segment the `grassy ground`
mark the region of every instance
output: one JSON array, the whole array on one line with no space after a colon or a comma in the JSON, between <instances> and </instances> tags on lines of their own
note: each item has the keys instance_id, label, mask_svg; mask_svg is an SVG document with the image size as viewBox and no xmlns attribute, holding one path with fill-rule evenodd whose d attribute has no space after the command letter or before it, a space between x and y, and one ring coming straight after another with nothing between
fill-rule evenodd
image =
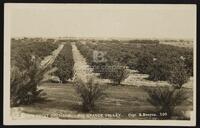
<instances>
[{"instance_id":1,"label":"grassy ground","mask_svg":"<svg viewBox=\"0 0 200 128\"><path fill-rule=\"evenodd\" d=\"M107 95L103 101L98 101L96 105L96 110L95 110L89 114L91 115L81 112L81 100L76 93L72 84L71 83L65 84L49 83L45 83L40 86L47 94L47 100L39 103L35 103L31 105L22 106L24 113L31 114L39 115L57 118L64 119L90 119L88 118L97 119L102 119L100 118L107 119L105 118L111 119L124 118L122 119L152 119L152 117L147 116L143 117L139 116L133 116L134 114L143 113L152 113L156 109L146 101L147 96L148 96L142 87L130 86L109 86L106 92ZM181 106L177 107L177 110L192 110L192 95L191 98ZM132 117L129 118L128 113L132 113ZM189 92L189 94L192 94L191 89L187 89ZM103 117L99 114L104 114ZM57 115L53 114L57 113ZM120 116L119 118L119 114L121 114Z\"/></svg>"}]
</instances>

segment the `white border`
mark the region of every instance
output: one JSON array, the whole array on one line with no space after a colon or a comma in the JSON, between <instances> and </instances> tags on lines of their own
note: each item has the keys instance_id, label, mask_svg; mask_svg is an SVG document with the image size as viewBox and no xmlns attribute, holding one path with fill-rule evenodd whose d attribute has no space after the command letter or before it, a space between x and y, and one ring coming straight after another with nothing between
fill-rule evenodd
<instances>
[{"instance_id":1,"label":"white border","mask_svg":"<svg viewBox=\"0 0 200 128\"><path fill-rule=\"evenodd\" d=\"M44 7L42 6L49 7L67 7L65 6L71 7L75 7L79 8L80 6L83 7L88 7L88 6L96 8L103 6L111 7L112 6L119 6L119 5L120 4L111 5L113 4L106 5L102 4L100 5L94 4L90 5L86 4L82 5L78 4L27 4L6 3L4 7L5 7L4 14L4 91L3 89L4 95L4 125L146 125L144 126L150 125L161 126L159 125L166 126L195 126L196 124L196 34L195 32L194 39L194 79L193 81L194 85L193 90L193 110L192 117L190 121L178 120L51 120L13 120L10 116L10 85L10 38L11 40L10 32L11 10L15 8L29 8L39 6ZM146 5L142 4L137 4L131 5L133 4L126 5L128 4L124 4L120 6L140 7L143 6L148 7L157 6L161 6L160 4L154 5L150 4ZM196 5L185 5L188 6L192 6L196 9ZM162 7L168 6L172 6L173 5L162 5ZM195 18L195 23L196 25L196 16ZM184 5L177 5L180 6L186 6ZM178 6L176 5L172 4L174 5L173 6ZM196 30L196 26L195 25L195 30Z\"/></svg>"}]
</instances>

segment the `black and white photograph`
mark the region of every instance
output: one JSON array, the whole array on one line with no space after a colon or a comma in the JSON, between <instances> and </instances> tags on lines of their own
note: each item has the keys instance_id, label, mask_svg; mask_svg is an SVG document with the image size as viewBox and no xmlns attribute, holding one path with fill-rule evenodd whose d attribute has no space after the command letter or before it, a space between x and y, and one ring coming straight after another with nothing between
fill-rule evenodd
<instances>
[{"instance_id":1,"label":"black and white photograph","mask_svg":"<svg viewBox=\"0 0 200 128\"><path fill-rule=\"evenodd\" d=\"M134 125L194 126L196 122L196 5L190 4L102 4L66 4L6 3L4 13L4 123L10 125L39 125L37 124L54 125Z\"/></svg>"}]
</instances>

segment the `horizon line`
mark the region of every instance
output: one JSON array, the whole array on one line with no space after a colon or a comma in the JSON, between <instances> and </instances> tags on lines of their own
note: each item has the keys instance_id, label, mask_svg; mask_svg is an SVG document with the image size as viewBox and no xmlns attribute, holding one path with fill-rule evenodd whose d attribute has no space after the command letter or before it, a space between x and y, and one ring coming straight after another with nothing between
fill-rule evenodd
<instances>
[{"instance_id":1,"label":"horizon line","mask_svg":"<svg viewBox=\"0 0 200 128\"><path fill-rule=\"evenodd\" d=\"M89 37L85 36L54 36L56 37L50 36L13 36L12 38L11 36L11 40L13 38L62 38L60 39L65 38L74 38L75 40L75 38L79 39L77 38L90 39L133 39L135 40L140 39L138 40L142 39L146 39L159 40L193 40L193 38L182 38L166 37L160 37L162 38L154 37L145 37L147 38L143 37L137 37L139 38L135 37L91 37L87 36Z\"/></svg>"}]
</instances>

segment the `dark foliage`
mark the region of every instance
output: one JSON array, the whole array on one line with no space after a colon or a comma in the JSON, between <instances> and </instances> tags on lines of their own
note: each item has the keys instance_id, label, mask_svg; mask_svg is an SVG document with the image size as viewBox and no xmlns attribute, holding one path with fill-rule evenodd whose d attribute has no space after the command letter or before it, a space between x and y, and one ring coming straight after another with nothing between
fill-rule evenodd
<instances>
[{"instance_id":1,"label":"dark foliage","mask_svg":"<svg viewBox=\"0 0 200 128\"><path fill-rule=\"evenodd\" d=\"M59 77L62 82L67 82L67 80L72 78L74 73L73 70L74 62L72 52L72 47L70 43L66 43L61 51L57 57L53 64L53 66L57 67L58 69L55 73L55 75Z\"/></svg>"},{"instance_id":2,"label":"dark foliage","mask_svg":"<svg viewBox=\"0 0 200 128\"><path fill-rule=\"evenodd\" d=\"M172 74L173 70L180 69L182 69L180 71L183 75L185 72L185 76L189 77L192 76L193 70L193 58L192 60L193 55L192 50L184 48L174 47L176 46L160 45L155 46L157 47L146 46L142 48L145 50L141 50L140 54L138 56L137 64L136 69L142 73L148 74L150 80L156 80L154 81L161 80L165 80L165 81L169 79L170 74ZM185 65L185 67L182 66Z\"/></svg>"},{"instance_id":3,"label":"dark foliage","mask_svg":"<svg viewBox=\"0 0 200 128\"><path fill-rule=\"evenodd\" d=\"M21 50L19 53L16 63L16 65L12 65L11 70L11 87L10 91L11 101L11 106L17 106L23 104L30 104L35 102L44 98L44 93L41 92L44 90L38 90L38 86L41 82L43 78L43 76L46 72L48 69L48 67L44 69L40 66L40 59L36 57L37 58L33 58L31 53L26 50Z\"/></svg>"},{"instance_id":4,"label":"dark foliage","mask_svg":"<svg viewBox=\"0 0 200 128\"><path fill-rule=\"evenodd\" d=\"M182 70L188 77L192 76L193 72L193 50L189 48L185 48L174 46L167 45L163 44L159 44L159 41L155 40L141 40L121 41L115 40L109 41L105 41L97 41L96 43L92 42L92 43L88 41L86 44L76 43L77 47L86 59L89 65L94 68L94 72L99 73L102 78L109 78L109 67L116 65L112 62L117 62L121 65L128 66L129 69L137 70L141 73L148 74L149 76L149 80L157 81L160 80L168 81L169 76L173 71L176 66L179 70L182 66L180 65L185 65L186 72ZM94 62L93 57L93 50L100 51L106 53L104 57L108 61L99 63Z\"/></svg>"},{"instance_id":5,"label":"dark foliage","mask_svg":"<svg viewBox=\"0 0 200 128\"><path fill-rule=\"evenodd\" d=\"M46 41L43 40L39 38L40 39L34 38L27 38L23 39L12 39L11 42L11 63L15 63L16 57L17 55L18 57L18 52L22 50L20 49L27 49L27 51L31 52L31 54L37 57L41 57L39 58L42 59L47 56L51 54L53 50L54 51L57 47L58 49L58 44L53 42L54 40L50 39L52 40L49 39Z\"/></svg>"}]
</instances>

